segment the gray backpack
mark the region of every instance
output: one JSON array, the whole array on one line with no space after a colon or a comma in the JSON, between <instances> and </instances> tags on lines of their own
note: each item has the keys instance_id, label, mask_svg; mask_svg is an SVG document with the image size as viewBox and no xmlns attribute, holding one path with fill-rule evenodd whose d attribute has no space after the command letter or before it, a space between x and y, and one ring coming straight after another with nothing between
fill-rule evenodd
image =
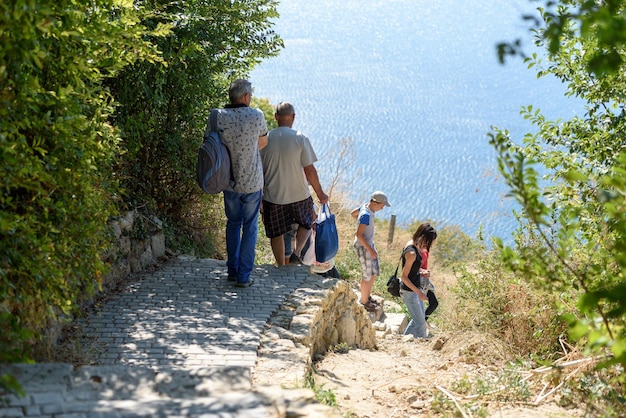
<instances>
[{"instance_id":1,"label":"gray backpack","mask_svg":"<svg viewBox=\"0 0 626 418\"><path fill-rule=\"evenodd\" d=\"M213 109L210 114L203 137L203 144L198 148L197 165L197 182L204 192L208 194L217 194L230 187L232 182L231 161L228 149L222 141L217 125L217 121L218 109Z\"/></svg>"}]
</instances>

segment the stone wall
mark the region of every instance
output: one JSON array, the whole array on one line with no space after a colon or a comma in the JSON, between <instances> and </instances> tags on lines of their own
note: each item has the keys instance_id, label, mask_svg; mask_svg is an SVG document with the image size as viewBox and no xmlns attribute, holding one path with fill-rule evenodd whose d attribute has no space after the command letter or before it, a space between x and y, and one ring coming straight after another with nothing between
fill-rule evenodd
<instances>
[{"instance_id":1,"label":"stone wall","mask_svg":"<svg viewBox=\"0 0 626 418\"><path fill-rule=\"evenodd\" d=\"M131 273L137 273L142 271L166 254L165 237L162 222L154 216L146 216L133 209L117 219L112 220L109 224L114 240L112 248L105 256L105 260L111 267L103 282L103 294L115 288Z\"/></svg>"},{"instance_id":2,"label":"stone wall","mask_svg":"<svg viewBox=\"0 0 626 418\"><path fill-rule=\"evenodd\" d=\"M351 287L349 283L340 279L326 278L316 275L310 275L302 285L282 305L279 311L272 316L262 337L258 360L253 376L255 385L280 385L284 387L302 387L309 372L314 357L325 353L336 346L343 344L356 348L371 349L376 347L376 332L367 313L360 305L357 295Z\"/></svg>"},{"instance_id":3,"label":"stone wall","mask_svg":"<svg viewBox=\"0 0 626 418\"><path fill-rule=\"evenodd\" d=\"M155 263L166 254L165 237L162 222L154 216L148 217L134 210L109 222L109 226L113 240L110 251L103 255L103 259L110 267L101 284L101 290L93 297L104 296L118 288L120 284L126 280L131 273L138 273ZM59 312L59 320L50 322L43 334L44 345L57 343L62 334L63 324L67 322L67 318ZM95 299L92 297L88 299L75 301L80 306L91 306Z\"/></svg>"}]
</instances>

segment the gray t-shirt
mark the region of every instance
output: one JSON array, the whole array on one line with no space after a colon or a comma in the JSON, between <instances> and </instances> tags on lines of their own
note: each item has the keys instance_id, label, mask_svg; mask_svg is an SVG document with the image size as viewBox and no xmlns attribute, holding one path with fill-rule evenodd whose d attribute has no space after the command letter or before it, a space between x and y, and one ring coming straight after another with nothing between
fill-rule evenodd
<instances>
[{"instance_id":1,"label":"gray t-shirt","mask_svg":"<svg viewBox=\"0 0 626 418\"><path fill-rule=\"evenodd\" d=\"M317 158L308 138L300 132L288 127L279 127L269 132L267 146L260 151L262 160L265 182L263 199L272 203L282 205L301 201L307 199L310 195L308 184L303 168L316 162Z\"/></svg>"},{"instance_id":2,"label":"gray t-shirt","mask_svg":"<svg viewBox=\"0 0 626 418\"><path fill-rule=\"evenodd\" d=\"M251 193L263 189L263 171L258 146L259 137L267 134L267 125L263 114L260 110L244 106L240 107L228 107L219 111L218 118L218 128L223 130L222 137L225 144L229 150L231 158L231 165L235 183L231 190L240 193Z\"/></svg>"}]
</instances>

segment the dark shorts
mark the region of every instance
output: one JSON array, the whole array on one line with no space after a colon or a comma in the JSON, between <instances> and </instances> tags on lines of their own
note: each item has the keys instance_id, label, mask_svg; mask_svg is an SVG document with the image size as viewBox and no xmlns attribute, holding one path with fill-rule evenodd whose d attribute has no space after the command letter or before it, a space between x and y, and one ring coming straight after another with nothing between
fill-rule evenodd
<instances>
[{"instance_id":1,"label":"dark shorts","mask_svg":"<svg viewBox=\"0 0 626 418\"><path fill-rule=\"evenodd\" d=\"M310 197L302 201L283 205L272 203L264 200L263 203L264 222L266 234L269 239L278 237L289 231L291 225L295 223L307 229L311 229L315 217L313 199Z\"/></svg>"}]
</instances>

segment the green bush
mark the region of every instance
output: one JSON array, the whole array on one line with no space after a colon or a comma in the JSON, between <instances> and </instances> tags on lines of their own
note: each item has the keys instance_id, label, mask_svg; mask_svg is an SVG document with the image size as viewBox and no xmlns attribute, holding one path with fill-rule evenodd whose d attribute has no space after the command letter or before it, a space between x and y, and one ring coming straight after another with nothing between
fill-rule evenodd
<instances>
[{"instance_id":1,"label":"green bush","mask_svg":"<svg viewBox=\"0 0 626 418\"><path fill-rule=\"evenodd\" d=\"M122 186L122 203L125 208L146 207L168 223L173 230L183 234L206 225L203 216L199 213L219 204L220 197L203 195L195 180L196 157L210 109L228 104L228 86L236 77L244 77L263 58L276 55L282 46L282 41L271 29L270 19L277 17L276 2L266 0L222 2L190 1L182 2L157 1L144 5L154 12L143 21L146 26L156 28L159 24L171 26L171 32L165 36L150 39L158 47L164 63L143 61L130 66L105 83L119 104L113 119L114 123L121 131L123 153L119 161L118 169Z\"/></svg>"},{"instance_id":2,"label":"green bush","mask_svg":"<svg viewBox=\"0 0 626 418\"><path fill-rule=\"evenodd\" d=\"M520 114L533 125L533 130L516 143L507 130L494 128L489 141L497 152L500 172L510 190L508 194L520 204L520 229L515 235L515 246L509 246L496 239L496 247L506 268L541 292L560 296L560 301L576 301L560 305L559 310L569 327L569 336L589 353L604 359L600 367L621 369L622 373L615 374L613 383L621 389L626 381L623 369L626 364L626 215L624 200L626 193L626 153L624 149L626 122L624 116L626 81L624 69L626 63L624 14L626 5L620 1L598 2L569 1L552 3L555 10L541 10L542 20L537 21L535 44L549 52L544 58L534 53L525 60L530 68L536 69L538 77L555 76L567 86L566 95L577 99L576 108L584 103L584 112L567 120L550 120L533 106L524 107Z\"/></svg>"},{"instance_id":3,"label":"green bush","mask_svg":"<svg viewBox=\"0 0 626 418\"><path fill-rule=\"evenodd\" d=\"M118 136L108 119L113 110L113 100L102 84L102 80L138 58L151 56L151 49L141 40L145 31L137 23L132 5L121 6L119 2L99 1L82 4L74 1L15 1L0 4L0 153L2 167L0 205L0 329L4 330L0 347L0 362L25 360L29 357L30 337L36 339L53 319L70 313L77 300L88 295L97 287L105 269L100 257L109 242L106 224L114 209L113 200L118 182L109 170L117 153Z\"/></svg>"},{"instance_id":4,"label":"green bush","mask_svg":"<svg viewBox=\"0 0 626 418\"><path fill-rule=\"evenodd\" d=\"M88 298L99 286L107 268L102 259L111 242L107 223L119 210L140 207L163 218L170 242L185 247L205 243L201 251L216 252L215 241L205 235L224 218L215 209L219 202L218 197L202 195L194 182L195 158L208 108L226 102L226 89L231 78L245 75L261 58L275 54L283 42L270 29L269 19L277 16L275 1L208 3L203 1L142 3L96 0L92 2L11 0L0 5L0 157L3 161L0 203L0 345L0 363L26 361L33 357L33 345L41 340L51 323L73 314L81 299ZM0 385L16 391L19 386L11 376L1 375Z\"/></svg>"},{"instance_id":5,"label":"green bush","mask_svg":"<svg viewBox=\"0 0 626 418\"><path fill-rule=\"evenodd\" d=\"M480 257L480 261L470 269L466 268L460 269L453 291L456 295L457 328L473 328L496 336L507 344L511 352L521 356L537 356L552 357L561 350L560 340L566 339L567 326L559 317L559 307L568 301L558 300L556 294L535 289L523 276L516 276L507 272L505 267L493 251Z\"/></svg>"}]
</instances>

